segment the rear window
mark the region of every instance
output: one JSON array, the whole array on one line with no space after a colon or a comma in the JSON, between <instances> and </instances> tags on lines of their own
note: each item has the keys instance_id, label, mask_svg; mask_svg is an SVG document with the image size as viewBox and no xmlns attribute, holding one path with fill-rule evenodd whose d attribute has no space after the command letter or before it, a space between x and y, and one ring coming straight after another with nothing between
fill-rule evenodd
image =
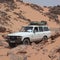
<instances>
[{"instance_id":1,"label":"rear window","mask_svg":"<svg viewBox=\"0 0 60 60\"><path fill-rule=\"evenodd\" d=\"M44 31L49 31L48 27L44 27Z\"/></svg>"},{"instance_id":2,"label":"rear window","mask_svg":"<svg viewBox=\"0 0 60 60\"><path fill-rule=\"evenodd\" d=\"M39 31L42 32L43 32L43 27L39 27Z\"/></svg>"}]
</instances>

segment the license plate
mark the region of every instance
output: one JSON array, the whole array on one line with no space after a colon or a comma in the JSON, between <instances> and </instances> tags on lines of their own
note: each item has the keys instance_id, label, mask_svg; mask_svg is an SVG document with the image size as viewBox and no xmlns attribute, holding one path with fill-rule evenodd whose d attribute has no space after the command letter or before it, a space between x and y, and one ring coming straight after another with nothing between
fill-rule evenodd
<instances>
[{"instance_id":1,"label":"license plate","mask_svg":"<svg viewBox=\"0 0 60 60\"><path fill-rule=\"evenodd\" d=\"M10 41L11 43L15 43L15 41Z\"/></svg>"}]
</instances>

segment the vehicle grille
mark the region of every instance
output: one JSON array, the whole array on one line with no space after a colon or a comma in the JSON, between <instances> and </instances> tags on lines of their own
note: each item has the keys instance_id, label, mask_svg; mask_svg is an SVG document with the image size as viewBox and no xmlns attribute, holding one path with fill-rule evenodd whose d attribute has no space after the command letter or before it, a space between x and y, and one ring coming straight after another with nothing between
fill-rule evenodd
<instances>
[{"instance_id":1,"label":"vehicle grille","mask_svg":"<svg viewBox=\"0 0 60 60\"><path fill-rule=\"evenodd\" d=\"M9 36L9 39L12 40L16 40L18 38L15 36Z\"/></svg>"}]
</instances>

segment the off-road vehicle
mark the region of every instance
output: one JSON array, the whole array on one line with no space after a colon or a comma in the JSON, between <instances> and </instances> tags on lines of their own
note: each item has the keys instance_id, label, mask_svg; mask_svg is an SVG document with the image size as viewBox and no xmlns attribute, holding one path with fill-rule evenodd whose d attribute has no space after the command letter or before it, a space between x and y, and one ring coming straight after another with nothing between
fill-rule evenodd
<instances>
[{"instance_id":1,"label":"off-road vehicle","mask_svg":"<svg viewBox=\"0 0 60 60\"><path fill-rule=\"evenodd\" d=\"M42 39L46 40L51 36L51 32L49 28L46 24L47 23L42 24L44 23L39 24L35 23L30 23L30 25L22 27L22 29L18 32L6 35L8 36L7 40L10 46L13 46L14 43L14 45L18 43L23 42L23 44L30 44L30 42L39 41L43 40Z\"/></svg>"}]
</instances>

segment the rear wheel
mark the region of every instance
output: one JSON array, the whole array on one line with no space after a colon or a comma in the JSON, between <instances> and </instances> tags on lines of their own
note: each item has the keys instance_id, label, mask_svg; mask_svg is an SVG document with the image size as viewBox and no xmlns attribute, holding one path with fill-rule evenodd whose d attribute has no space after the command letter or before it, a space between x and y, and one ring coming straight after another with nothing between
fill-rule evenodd
<instances>
[{"instance_id":1,"label":"rear wheel","mask_svg":"<svg viewBox=\"0 0 60 60\"><path fill-rule=\"evenodd\" d=\"M46 36L44 36L42 40L46 42L48 41L48 37Z\"/></svg>"},{"instance_id":2,"label":"rear wheel","mask_svg":"<svg viewBox=\"0 0 60 60\"><path fill-rule=\"evenodd\" d=\"M23 42L24 45L30 45L30 40L28 39L24 39Z\"/></svg>"}]
</instances>

